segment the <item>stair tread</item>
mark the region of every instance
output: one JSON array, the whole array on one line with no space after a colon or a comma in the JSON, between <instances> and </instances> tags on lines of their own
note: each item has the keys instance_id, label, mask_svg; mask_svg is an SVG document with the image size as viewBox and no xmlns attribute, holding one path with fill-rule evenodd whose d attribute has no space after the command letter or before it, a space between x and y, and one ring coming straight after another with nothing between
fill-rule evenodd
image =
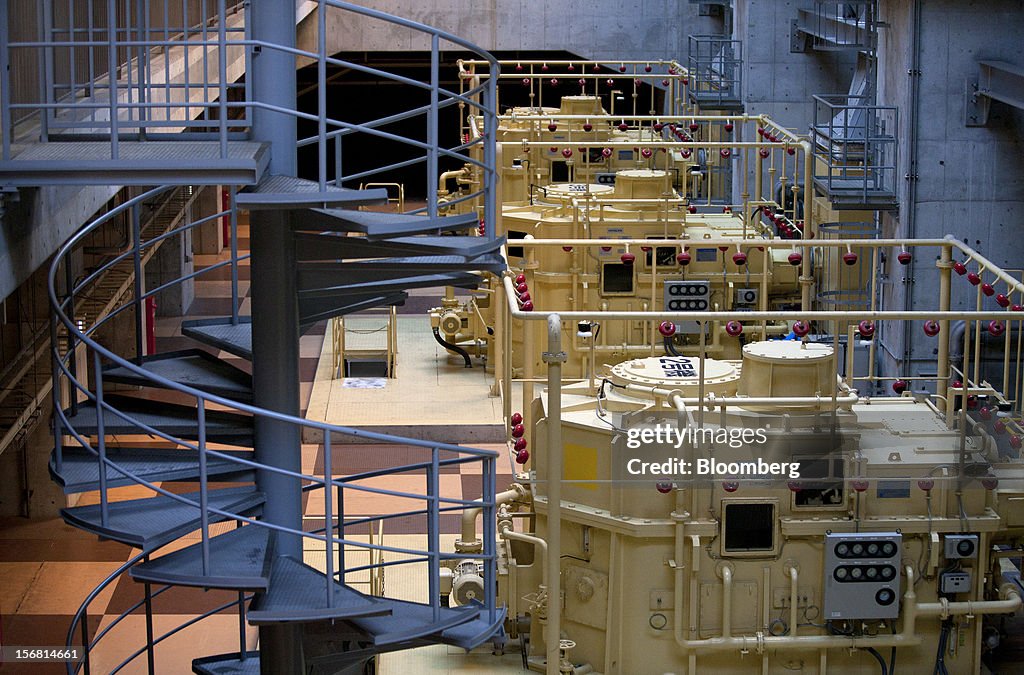
<instances>
[{"instance_id":1,"label":"stair tread","mask_svg":"<svg viewBox=\"0 0 1024 675\"><path fill-rule=\"evenodd\" d=\"M135 580L156 583L223 589L266 590L270 581L270 571L275 535L269 528L256 525L247 525L223 533L209 539L209 566L205 574L202 567L202 546L201 542L150 560L131 568L130 575Z\"/></svg>"},{"instance_id":2,"label":"stair tread","mask_svg":"<svg viewBox=\"0 0 1024 675\"><path fill-rule=\"evenodd\" d=\"M252 360L252 330L251 317L239 317L238 323L232 323L231 316L222 318L191 320L183 321L181 330L183 335L249 360Z\"/></svg>"},{"instance_id":3,"label":"stair tread","mask_svg":"<svg viewBox=\"0 0 1024 675\"><path fill-rule=\"evenodd\" d=\"M260 655L258 651L246 652L246 658L242 660L238 652L210 656L194 659L192 663L192 671L197 675L260 675Z\"/></svg>"},{"instance_id":4,"label":"stair tread","mask_svg":"<svg viewBox=\"0 0 1024 675\"><path fill-rule=\"evenodd\" d=\"M375 646L386 646L439 634L473 620L479 616L479 609L472 607L440 608L439 618L435 621L433 608L429 605L394 599L386 598L381 600L388 604L392 610L390 615L381 617L367 617L347 620L349 623L370 635Z\"/></svg>"},{"instance_id":5,"label":"stair tread","mask_svg":"<svg viewBox=\"0 0 1024 675\"><path fill-rule=\"evenodd\" d=\"M432 218L425 216L383 212L361 211L347 209L315 208L293 217L293 227L297 230L358 232L366 235L369 240L419 234L439 234L443 232L474 227L477 221L476 215L472 213Z\"/></svg>"},{"instance_id":6,"label":"stair tread","mask_svg":"<svg viewBox=\"0 0 1024 675\"><path fill-rule=\"evenodd\" d=\"M252 377L244 371L200 349L191 349L146 356L137 365L146 371L177 383L182 384L214 394L242 401L252 401ZM152 381L122 366L104 368L104 378L117 382L153 386Z\"/></svg>"},{"instance_id":7,"label":"stair tread","mask_svg":"<svg viewBox=\"0 0 1024 675\"><path fill-rule=\"evenodd\" d=\"M322 191L318 182L285 175L265 175L257 184L236 193L236 203L241 207L249 210L279 208L296 208L324 207L331 204L343 204L351 206L387 203L387 191L383 189L355 190L327 184Z\"/></svg>"},{"instance_id":8,"label":"stair tread","mask_svg":"<svg viewBox=\"0 0 1024 675\"><path fill-rule=\"evenodd\" d=\"M106 404L132 418L130 422L107 408L103 416L105 432L109 435L149 433L137 425L140 423L174 436L195 439L198 426L196 407L111 394L103 397ZM206 414L206 425L207 439L213 441L246 441L251 439L253 432L253 422L251 417L231 412L208 410ZM95 401L78 404L77 412L72 415L69 410L65 411L70 427L83 434L96 434L98 417Z\"/></svg>"},{"instance_id":9,"label":"stair tread","mask_svg":"<svg viewBox=\"0 0 1024 675\"><path fill-rule=\"evenodd\" d=\"M329 607L327 601L327 578L323 573L288 556L279 556L273 560L270 586L266 593L258 595L251 604L248 614L249 622L255 625L283 622L302 622L329 619L342 619L390 614L391 607L379 599L361 593L334 580L330 580L334 603Z\"/></svg>"},{"instance_id":10,"label":"stair tread","mask_svg":"<svg viewBox=\"0 0 1024 675\"><path fill-rule=\"evenodd\" d=\"M154 497L108 503L108 523L102 524L100 504L61 509L62 516L68 524L104 537L146 550L152 550L199 528L201 520L199 507L185 504L163 494ZM265 499L264 494L251 487L233 487L207 491L209 507L235 513L249 512L261 505ZM198 502L199 492L179 495L183 498ZM209 522L219 522L225 518L211 513Z\"/></svg>"},{"instance_id":11,"label":"stair tread","mask_svg":"<svg viewBox=\"0 0 1024 675\"><path fill-rule=\"evenodd\" d=\"M404 304L408 297L408 293L401 292L397 293L364 296L346 296L342 298L313 298L299 299L300 325L307 326L319 321L331 318L378 307Z\"/></svg>"},{"instance_id":12,"label":"stair tread","mask_svg":"<svg viewBox=\"0 0 1024 675\"><path fill-rule=\"evenodd\" d=\"M430 255L387 257L367 259L299 263L299 273L310 271L326 272L331 271L346 271L357 273L372 270L402 268L414 271L436 269L442 271L491 269L495 267L504 268L504 259L496 253L487 253L478 256L468 257L457 255Z\"/></svg>"},{"instance_id":13,"label":"stair tread","mask_svg":"<svg viewBox=\"0 0 1024 675\"><path fill-rule=\"evenodd\" d=\"M362 283L344 283L325 287L303 288L300 281L300 287L299 294L300 298L322 296L367 295L395 290L402 290L440 286L453 286L463 288L475 288L479 285L480 277L474 274L466 272L425 274L406 276L400 278L369 281Z\"/></svg>"},{"instance_id":14,"label":"stair tread","mask_svg":"<svg viewBox=\"0 0 1024 675\"><path fill-rule=\"evenodd\" d=\"M505 242L504 238L489 240L483 237L427 235L374 239L358 236L345 236L327 232L297 232L295 236L297 247L297 259L301 261L315 261L385 257L395 255L421 256L426 255L457 255L464 259L490 253L497 253Z\"/></svg>"},{"instance_id":15,"label":"stair tread","mask_svg":"<svg viewBox=\"0 0 1024 675\"><path fill-rule=\"evenodd\" d=\"M194 480L198 478L198 453L190 449L107 447L106 452L107 458L125 470L149 482ZM99 463L96 455L83 447L64 447L63 452L61 472L57 472L55 452L51 456L49 466L51 475L67 494L99 489ZM208 476L216 476L223 482L225 474L237 475L237 479L250 481L253 471L231 460L210 457L207 461ZM107 466L107 487L116 487L136 484L135 480L126 476L112 466ZM226 454L245 456L251 453L230 452Z\"/></svg>"},{"instance_id":16,"label":"stair tread","mask_svg":"<svg viewBox=\"0 0 1024 675\"><path fill-rule=\"evenodd\" d=\"M491 621L487 615L486 609L481 605L476 615L473 619L442 631L440 638L441 642L468 650L474 649L480 645L498 638L503 640L505 634L503 627L507 608L501 607L496 610L495 620Z\"/></svg>"}]
</instances>

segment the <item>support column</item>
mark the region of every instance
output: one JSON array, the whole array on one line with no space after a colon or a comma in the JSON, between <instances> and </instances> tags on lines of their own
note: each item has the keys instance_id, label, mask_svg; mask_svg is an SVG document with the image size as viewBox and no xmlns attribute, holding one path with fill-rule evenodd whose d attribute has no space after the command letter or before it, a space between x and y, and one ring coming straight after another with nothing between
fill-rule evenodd
<instances>
[{"instance_id":1,"label":"support column","mask_svg":"<svg viewBox=\"0 0 1024 675\"><path fill-rule=\"evenodd\" d=\"M251 212L250 239L252 276L253 360L254 405L293 416L299 415L298 349L299 343L294 243L287 210L259 210ZM275 49L265 48L252 56L250 74L253 100L288 110L296 109L296 67L294 55ZM271 144L269 174L296 176L296 119L290 115L257 108L252 111L254 139ZM266 465L297 472L301 469L300 429L294 425L258 417L255 428L255 459ZM265 521L300 531L302 524L301 481L265 470L257 474L257 484L267 497L262 516ZM286 626L265 626L260 628L261 673L277 675L297 675L303 672L301 628ZM285 47L295 46L295 4L270 0L253 0L250 12L253 39ZM278 534L276 553L302 559L302 537Z\"/></svg>"},{"instance_id":2,"label":"support column","mask_svg":"<svg viewBox=\"0 0 1024 675\"><path fill-rule=\"evenodd\" d=\"M217 218L201 224L193 228L194 235L193 240L194 253L202 255L216 255L221 253L225 244L223 218ZM192 208L193 222L221 211L221 186L207 186L202 189Z\"/></svg>"}]
</instances>

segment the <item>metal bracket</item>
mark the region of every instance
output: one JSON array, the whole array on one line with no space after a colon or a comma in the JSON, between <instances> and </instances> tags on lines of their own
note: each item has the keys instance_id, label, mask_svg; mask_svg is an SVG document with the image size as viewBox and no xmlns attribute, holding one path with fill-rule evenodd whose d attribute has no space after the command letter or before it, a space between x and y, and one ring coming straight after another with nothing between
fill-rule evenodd
<instances>
[{"instance_id":1,"label":"metal bracket","mask_svg":"<svg viewBox=\"0 0 1024 675\"><path fill-rule=\"evenodd\" d=\"M968 79L965 86L965 126L971 127L987 125L992 99L1024 110L1024 68L1004 61L980 61L977 80Z\"/></svg>"},{"instance_id":2,"label":"metal bracket","mask_svg":"<svg viewBox=\"0 0 1024 675\"><path fill-rule=\"evenodd\" d=\"M565 351L555 352L544 351L542 355L542 362L547 364L556 363L563 363L567 361L567 355Z\"/></svg>"},{"instance_id":3,"label":"metal bracket","mask_svg":"<svg viewBox=\"0 0 1024 675\"><path fill-rule=\"evenodd\" d=\"M807 51L810 35L802 30L800 23L797 19L792 19L790 25L791 29L790 36L790 53L803 53Z\"/></svg>"}]
</instances>

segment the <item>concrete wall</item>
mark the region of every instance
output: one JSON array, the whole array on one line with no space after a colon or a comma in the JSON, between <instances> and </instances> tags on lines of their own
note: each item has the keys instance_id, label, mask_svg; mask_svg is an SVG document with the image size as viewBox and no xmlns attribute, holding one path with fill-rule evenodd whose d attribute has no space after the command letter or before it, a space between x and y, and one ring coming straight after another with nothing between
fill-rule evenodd
<instances>
[{"instance_id":1,"label":"concrete wall","mask_svg":"<svg viewBox=\"0 0 1024 675\"><path fill-rule=\"evenodd\" d=\"M846 93L853 75L856 60L855 54L844 52L825 52L809 50L802 53L790 53L790 26L801 8L812 8L814 3L806 0L734 0L735 16L733 38L743 42L743 95L746 111L767 114L782 125L806 134L813 117L812 95L826 93Z\"/></svg>"},{"instance_id":2,"label":"concrete wall","mask_svg":"<svg viewBox=\"0 0 1024 675\"><path fill-rule=\"evenodd\" d=\"M891 25L882 31L879 48L879 103L899 106L901 117L899 188L901 209L882 218L884 236L942 237L949 233L972 245L996 263L1007 268L1024 268L1024 166L1024 112L995 102L987 127L967 127L964 123L966 79L977 77L979 60L1004 60L1024 67L1020 36L1024 30L1024 5L1016 0L969 2L954 0L921 1L920 76L916 129L911 128L915 102L912 98L910 67L914 45L914 0L881 0L881 17ZM904 270L892 269L885 295L887 306L902 309L908 287L915 308L934 308L938 274L932 256L915 261L912 284L903 283ZM931 359L936 340L927 339L915 325L909 335L914 359ZM954 308L974 308L975 289L954 276ZM885 334L884 343L898 358L903 351L902 335ZM886 365L888 373L914 374L916 367L902 367L891 357ZM913 191L904 174L917 174ZM997 306L990 299L985 306Z\"/></svg>"},{"instance_id":3,"label":"concrete wall","mask_svg":"<svg viewBox=\"0 0 1024 675\"><path fill-rule=\"evenodd\" d=\"M395 0L366 0L362 5L441 28L492 51L543 50L566 50L591 59L686 58L686 35L722 31L720 19L698 16L699 4L673 0L628 0L621 2L582 0L487 0L471 3L460 0L428 0L412 3ZM411 30L333 10L328 15L328 52L429 50L430 38ZM307 20L300 31L299 46L315 51L315 20ZM442 49L451 49L452 45L442 45Z\"/></svg>"}]
</instances>

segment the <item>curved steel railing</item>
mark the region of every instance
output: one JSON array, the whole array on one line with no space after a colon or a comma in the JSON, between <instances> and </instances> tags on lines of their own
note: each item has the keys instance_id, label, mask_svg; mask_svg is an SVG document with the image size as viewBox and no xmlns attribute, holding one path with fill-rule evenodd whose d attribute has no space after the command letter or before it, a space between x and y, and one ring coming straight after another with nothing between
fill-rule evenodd
<instances>
[{"instance_id":1,"label":"curved steel railing","mask_svg":"<svg viewBox=\"0 0 1024 675\"><path fill-rule=\"evenodd\" d=\"M281 414L178 383L142 368L139 361L124 357L103 343L99 329L109 327L114 318L134 309L137 353L141 355L143 302L151 296L225 266L232 269L232 317L238 318L238 263L248 257L237 253L237 232L233 230L231 258L145 290L141 258L149 245L185 234L198 225L226 216L236 223L234 199L228 208L143 242L137 221L141 207L173 187L161 185L132 198L87 224L58 250L48 274L48 292L52 308L53 392L56 470L62 471L65 437L97 459L101 524L109 519L109 472L198 511L204 574L210 570L210 524L216 519L269 529L323 543L326 554L325 591L328 605L334 602L332 580L345 580L345 572L428 562L430 604L440 616L439 569L444 559L482 559L490 579L496 575L494 494L497 452L416 440ZM227 41L223 20L215 38L205 46L275 49L315 59L320 76L317 115L282 109L256 101L230 102L225 95L215 104L220 110L219 138L226 143L228 109L262 107L318 123L317 135L297 140L300 146L318 146L318 183L326 191L329 176L326 162L328 141L335 143L335 183L341 183L341 140L359 132L409 145L424 152L429 196L426 212L437 216L436 186L439 161L444 157L460 159L480 172L482 189L464 198L478 200L489 238L494 236L496 166L493 139L496 127L495 80L462 95L440 87L438 71L441 40L454 44L498 65L487 52L449 33L338 0L318 0L320 33L317 53L247 39ZM431 79L429 84L370 68L374 74L429 91L432 103L391 118L358 124L327 118L324 75L328 65L355 65L326 55L325 30L327 9L347 11L427 33L431 40ZM244 512L215 508L209 504L209 460L237 463L239 468L273 472L304 483L304 492L323 491L325 508L321 527L299 530L264 522ZM207 447L207 412L211 406L257 419L271 419L324 435L323 476L266 466L249 458ZM136 431L198 454L198 496L178 495L138 475L108 456L107 422L123 419ZM146 424L104 397L104 364L113 364L145 380L149 386L164 388L195 402L196 434L175 435ZM342 477L333 476L331 445L341 437L416 447L424 454L421 461ZM76 282L66 273L73 268L72 257L90 236L114 220L129 215L133 221L131 246ZM86 296L106 271L131 261L135 278L132 295L88 326L75 317L76 299ZM484 509L485 549L481 555L440 552L440 515L469 508ZM427 524L427 548L415 549L361 541L345 533L346 528L402 517L424 517ZM485 134L474 140L447 149L438 143L437 111L454 104L476 108L484 121ZM95 597L127 571L160 547L135 555L92 591L73 618L67 641L70 647L79 628L83 631L83 659L68 666L69 672L89 671L89 653L110 633L110 626L89 640L86 616ZM152 631L152 598L171 587L165 586L153 592L147 584L145 597L112 624L143 605L147 606L147 642L115 668L121 669L145 652L153 669L153 647L165 638L214 613L237 605L240 617L240 655L246 652L244 636L245 596L192 619L155 638ZM422 507L346 520L343 508L345 490L422 501ZM481 464L482 499L471 500L442 496L439 481L441 467L469 462ZM412 473L424 476L427 488L421 493L389 489L366 483L376 477ZM418 115L427 116L427 142L417 141L381 129L387 124ZM353 546L398 558L345 569L344 548ZM96 406L96 438L75 427L74 411L84 403ZM157 105L147 99L118 101L115 82L109 83L117 109L141 110ZM126 45L135 49L172 48L168 41L141 39ZM497 618L495 589L489 583L485 603L492 624ZM114 32L107 43L112 52L127 42ZM116 109L108 125L115 147L118 132ZM92 383L80 374L79 361L84 359L92 373ZM359 174L352 179L394 170L393 164ZM58 106L47 102L39 107L45 119ZM478 145L483 147L483 160L470 156L469 151ZM34 43L5 44L2 49L34 47ZM142 113L133 121L143 131L147 119ZM339 570L334 570L334 551L338 550Z\"/></svg>"}]
</instances>

